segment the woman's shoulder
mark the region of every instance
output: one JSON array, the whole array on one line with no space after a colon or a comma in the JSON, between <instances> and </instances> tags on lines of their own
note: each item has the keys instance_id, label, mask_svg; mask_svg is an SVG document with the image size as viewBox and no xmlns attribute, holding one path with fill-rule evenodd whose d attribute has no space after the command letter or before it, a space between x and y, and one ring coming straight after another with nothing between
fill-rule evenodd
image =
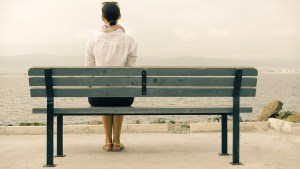
<instances>
[{"instance_id":1,"label":"woman's shoulder","mask_svg":"<svg viewBox=\"0 0 300 169\"><path fill-rule=\"evenodd\" d=\"M136 43L135 39L130 35L129 35L125 33L125 36L126 40L132 43Z\"/></svg>"},{"instance_id":2,"label":"woman's shoulder","mask_svg":"<svg viewBox=\"0 0 300 169\"><path fill-rule=\"evenodd\" d=\"M116 30L113 34L112 32L112 36L115 36L110 38L120 42L125 42L129 43L134 44L136 43L135 39L130 35L122 30L123 29L120 29Z\"/></svg>"},{"instance_id":3,"label":"woman's shoulder","mask_svg":"<svg viewBox=\"0 0 300 169\"><path fill-rule=\"evenodd\" d=\"M101 32L99 30L96 30L92 31L92 32L89 36L88 41L93 41L99 37L101 37Z\"/></svg>"}]
</instances>

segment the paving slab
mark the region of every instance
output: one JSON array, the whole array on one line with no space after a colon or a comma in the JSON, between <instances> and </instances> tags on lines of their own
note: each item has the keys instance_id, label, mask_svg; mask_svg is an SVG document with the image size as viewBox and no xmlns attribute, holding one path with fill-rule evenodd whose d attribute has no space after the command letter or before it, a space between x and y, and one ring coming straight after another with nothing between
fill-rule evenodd
<instances>
[{"instance_id":1,"label":"paving slab","mask_svg":"<svg viewBox=\"0 0 300 169\"><path fill-rule=\"evenodd\" d=\"M106 152L102 150L104 139L104 134L64 134L64 151L67 156L62 158L55 158L56 169L142 169L196 169L194 168L213 169L262 169L266 168L271 169L297 169L300 165L299 155L300 149L300 135L287 135L272 131L266 131L262 132L241 132L241 154L240 158L243 165L237 166L233 166L229 164L233 156L219 156L221 139L220 133L201 133L183 134L161 133L122 133L122 142L126 147L124 151L120 152ZM46 139L45 135L0 135L0 169L42 169L46 159ZM232 134L229 132L229 153L231 153L232 146Z\"/></svg>"}]
</instances>

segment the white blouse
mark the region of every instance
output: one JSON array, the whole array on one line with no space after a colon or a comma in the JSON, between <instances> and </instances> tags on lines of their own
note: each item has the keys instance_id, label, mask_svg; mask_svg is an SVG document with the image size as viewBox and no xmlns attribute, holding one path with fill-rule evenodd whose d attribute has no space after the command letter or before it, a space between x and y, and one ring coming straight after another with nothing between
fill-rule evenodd
<instances>
[{"instance_id":1,"label":"white blouse","mask_svg":"<svg viewBox=\"0 0 300 169\"><path fill-rule=\"evenodd\" d=\"M100 31L100 30L96 33L88 40L86 48L85 66L134 66L136 62L137 54L137 44L134 39L126 34L120 29L110 32L104 32Z\"/></svg>"}]
</instances>

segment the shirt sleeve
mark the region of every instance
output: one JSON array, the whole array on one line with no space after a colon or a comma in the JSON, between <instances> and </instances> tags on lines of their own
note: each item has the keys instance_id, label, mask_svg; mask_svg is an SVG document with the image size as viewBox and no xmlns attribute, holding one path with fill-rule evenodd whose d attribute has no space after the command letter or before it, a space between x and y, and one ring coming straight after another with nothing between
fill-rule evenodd
<instances>
[{"instance_id":1,"label":"shirt sleeve","mask_svg":"<svg viewBox=\"0 0 300 169\"><path fill-rule=\"evenodd\" d=\"M127 58L126 66L134 66L136 64L137 54L137 43L135 41L132 43L132 47L130 52Z\"/></svg>"},{"instance_id":2,"label":"shirt sleeve","mask_svg":"<svg viewBox=\"0 0 300 169\"><path fill-rule=\"evenodd\" d=\"M89 39L86 46L85 61L85 66L95 66L95 57L93 53L93 44L91 39Z\"/></svg>"}]
</instances>

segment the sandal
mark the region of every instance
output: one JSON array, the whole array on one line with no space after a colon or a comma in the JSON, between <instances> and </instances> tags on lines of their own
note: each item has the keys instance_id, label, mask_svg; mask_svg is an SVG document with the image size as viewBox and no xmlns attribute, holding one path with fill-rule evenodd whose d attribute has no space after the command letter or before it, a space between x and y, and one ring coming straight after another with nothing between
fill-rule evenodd
<instances>
[{"instance_id":1,"label":"sandal","mask_svg":"<svg viewBox=\"0 0 300 169\"><path fill-rule=\"evenodd\" d=\"M119 143L121 144L115 143L113 143L113 146L112 151L120 151L124 149L125 148L123 144Z\"/></svg>"},{"instance_id":2,"label":"sandal","mask_svg":"<svg viewBox=\"0 0 300 169\"><path fill-rule=\"evenodd\" d=\"M103 149L108 152L108 151L112 151L112 143L107 143L103 145Z\"/></svg>"}]
</instances>

